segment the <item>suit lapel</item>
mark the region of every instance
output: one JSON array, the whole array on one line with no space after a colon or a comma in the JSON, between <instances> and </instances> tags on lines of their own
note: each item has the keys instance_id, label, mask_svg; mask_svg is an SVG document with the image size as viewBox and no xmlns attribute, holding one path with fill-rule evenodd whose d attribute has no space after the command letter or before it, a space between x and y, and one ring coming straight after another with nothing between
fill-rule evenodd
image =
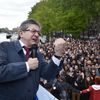
<instances>
[{"instance_id":1,"label":"suit lapel","mask_svg":"<svg viewBox=\"0 0 100 100\"><path fill-rule=\"evenodd\" d=\"M23 60L24 60L25 62L26 58L23 51L19 41L17 40L18 41L14 41L14 45L17 52L22 59Z\"/></svg>"}]
</instances>

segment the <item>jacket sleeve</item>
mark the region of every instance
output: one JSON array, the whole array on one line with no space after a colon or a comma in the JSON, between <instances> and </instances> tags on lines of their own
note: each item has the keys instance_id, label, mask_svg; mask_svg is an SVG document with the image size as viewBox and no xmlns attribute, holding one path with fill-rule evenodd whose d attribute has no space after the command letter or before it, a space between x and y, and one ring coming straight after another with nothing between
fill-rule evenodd
<instances>
[{"instance_id":1,"label":"jacket sleeve","mask_svg":"<svg viewBox=\"0 0 100 100\"><path fill-rule=\"evenodd\" d=\"M54 63L52 59L51 59L49 63L46 62L42 54L39 54L38 58L40 63L40 67L41 65L40 69L41 67L40 72L41 70L40 74L41 72L41 77L47 80L54 79L61 69L61 65L63 64L61 64L58 66Z\"/></svg>"},{"instance_id":2,"label":"jacket sleeve","mask_svg":"<svg viewBox=\"0 0 100 100\"><path fill-rule=\"evenodd\" d=\"M88 86L90 87L84 90L82 90L82 93L87 93L91 91L92 91L93 87L92 89L92 86Z\"/></svg>"}]
</instances>

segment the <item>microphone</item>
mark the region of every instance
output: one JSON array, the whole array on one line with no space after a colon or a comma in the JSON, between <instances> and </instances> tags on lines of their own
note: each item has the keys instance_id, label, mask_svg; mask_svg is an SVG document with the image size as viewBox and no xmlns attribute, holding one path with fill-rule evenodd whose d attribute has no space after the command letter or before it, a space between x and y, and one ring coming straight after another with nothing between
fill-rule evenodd
<instances>
[{"instance_id":1,"label":"microphone","mask_svg":"<svg viewBox=\"0 0 100 100\"><path fill-rule=\"evenodd\" d=\"M31 51L31 55L29 55L33 58L37 57L37 52L38 46L39 45L36 44L32 45Z\"/></svg>"}]
</instances>

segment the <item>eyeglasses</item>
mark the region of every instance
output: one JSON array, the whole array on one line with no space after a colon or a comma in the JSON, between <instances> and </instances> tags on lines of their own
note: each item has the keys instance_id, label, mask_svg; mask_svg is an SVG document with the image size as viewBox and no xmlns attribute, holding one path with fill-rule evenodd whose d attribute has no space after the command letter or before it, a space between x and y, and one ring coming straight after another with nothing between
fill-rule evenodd
<instances>
[{"instance_id":1,"label":"eyeglasses","mask_svg":"<svg viewBox=\"0 0 100 100\"><path fill-rule=\"evenodd\" d=\"M27 29L28 30L24 30L24 31L28 31L32 33L33 34L39 33L37 34L41 35L40 32L40 31Z\"/></svg>"}]
</instances>

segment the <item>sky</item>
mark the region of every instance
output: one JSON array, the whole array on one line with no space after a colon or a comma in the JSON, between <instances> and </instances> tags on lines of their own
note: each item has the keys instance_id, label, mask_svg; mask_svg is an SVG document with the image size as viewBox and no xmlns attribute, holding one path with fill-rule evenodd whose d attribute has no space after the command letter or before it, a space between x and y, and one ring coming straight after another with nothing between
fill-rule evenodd
<instances>
[{"instance_id":1,"label":"sky","mask_svg":"<svg viewBox=\"0 0 100 100\"><path fill-rule=\"evenodd\" d=\"M6 27L11 30L12 29L18 27L20 26L18 25L22 24L20 23L27 19L28 13L30 10L31 12L31 7L33 7L36 3L40 1L41 0L0 0L0 28L6 28Z\"/></svg>"}]
</instances>

